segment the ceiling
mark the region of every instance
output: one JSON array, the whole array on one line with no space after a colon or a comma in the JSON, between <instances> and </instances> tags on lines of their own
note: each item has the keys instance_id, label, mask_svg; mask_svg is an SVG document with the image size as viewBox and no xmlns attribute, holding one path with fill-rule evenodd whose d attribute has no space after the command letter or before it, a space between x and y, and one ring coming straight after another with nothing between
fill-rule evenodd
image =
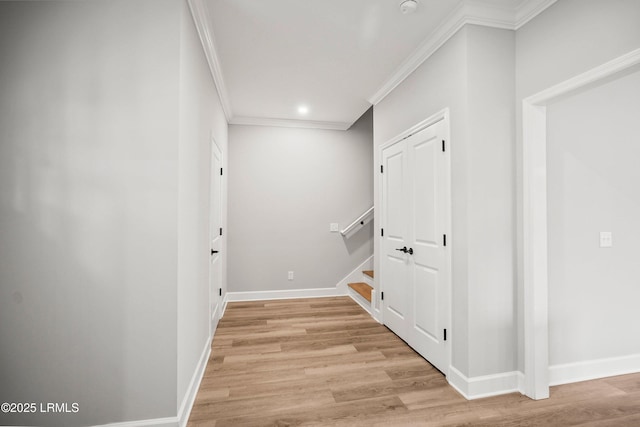
<instances>
[{"instance_id":1,"label":"ceiling","mask_svg":"<svg viewBox=\"0 0 640 427\"><path fill-rule=\"evenodd\" d=\"M336 129L346 129L372 105L378 102L463 25L471 23L515 30L556 0L418 0L418 9L414 14L403 15L400 10L401 0L189 0L228 121L233 124L258 124ZM305 115L297 111L302 105L309 109Z\"/></svg>"}]
</instances>

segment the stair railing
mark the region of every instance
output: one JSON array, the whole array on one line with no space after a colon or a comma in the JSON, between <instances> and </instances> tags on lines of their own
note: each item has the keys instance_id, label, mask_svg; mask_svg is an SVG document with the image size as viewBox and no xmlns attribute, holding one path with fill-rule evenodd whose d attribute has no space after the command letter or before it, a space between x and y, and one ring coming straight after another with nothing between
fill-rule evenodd
<instances>
[{"instance_id":1,"label":"stair railing","mask_svg":"<svg viewBox=\"0 0 640 427\"><path fill-rule=\"evenodd\" d=\"M357 231L374 218L374 208L373 206L357 218L345 228L339 232L343 235L348 238L350 237Z\"/></svg>"}]
</instances>

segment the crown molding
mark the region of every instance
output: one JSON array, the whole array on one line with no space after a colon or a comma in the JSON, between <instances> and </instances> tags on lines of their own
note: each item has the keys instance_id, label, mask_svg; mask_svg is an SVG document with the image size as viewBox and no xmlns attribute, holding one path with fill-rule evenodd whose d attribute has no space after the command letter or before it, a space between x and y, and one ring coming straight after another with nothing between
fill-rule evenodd
<instances>
[{"instance_id":1,"label":"crown molding","mask_svg":"<svg viewBox=\"0 0 640 427\"><path fill-rule=\"evenodd\" d=\"M386 81L367 101L374 106L381 101L465 25L470 24L510 30L517 30L558 0L523 0L514 8L499 7L482 0L464 0L401 64ZM213 32L210 27L207 7L204 0L187 0L197 29L222 106L228 124L269 126L339 130L347 130L353 123L314 121L251 117L234 117L224 79L221 65L217 54Z\"/></svg>"},{"instance_id":2,"label":"crown molding","mask_svg":"<svg viewBox=\"0 0 640 427\"><path fill-rule=\"evenodd\" d=\"M523 26L536 16L555 3L558 0L525 0L518 8L516 12L515 27L516 30Z\"/></svg>"},{"instance_id":3,"label":"crown molding","mask_svg":"<svg viewBox=\"0 0 640 427\"><path fill-rule=\"evenodd\" d=\"M233 117L228 124L237 125L270 126L275 127L302 128L333 130L347 130L351 127L352 123L342 122L316 121L308 120L286 119L251 117Z\"/></svg>"},{"instance_id":4,"label":"crown molding","mask_svg":"<svg viewBox=\"0 0 640 427\"><path fill-rule=\"evenodd\" d=\"M227 122L233 117L232 109L224 79L221 65L217 54L213 32L209 25L208 15L208 10L204 0L187 0L198 33L200 38L210 71L216 87Z\"/></svg>"},{"instance_id":5,"label":"crown molding","mask_svg":"<svg viewBox=\"0 0 640 427\"><path fill-rule=\"evenodd\" d=\"M510 30L516 30L557 1L558 0L524 0L514 9L509 9L493 5L480 0L464 0L421 44L396 70L386 82L368 100L371 104L375 105L383 99L443 45L465 25L470 24Z\"/></svg>"}]
</instances>

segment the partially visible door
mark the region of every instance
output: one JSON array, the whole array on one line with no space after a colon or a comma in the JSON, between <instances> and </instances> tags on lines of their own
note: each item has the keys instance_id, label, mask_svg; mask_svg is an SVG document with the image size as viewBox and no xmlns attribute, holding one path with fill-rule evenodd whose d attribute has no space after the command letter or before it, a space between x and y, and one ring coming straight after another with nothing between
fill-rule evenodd
<instances>
[{"instance_id":1,"label":"partially visible door","mask_svg":"<svg viewBox=\"0 0 640 427\"><path fill-rule=\"evenodd\" d=\"M411 256L410 269L412 292L412 304L409 343L433 365L446 374L449 364L445 337L449 316L450 284L447 249L445 242L448 225L449 207L449 185L448 181L449 173L446 153L443 149L443 135L444 125L441 121L409 137L406 141L411 175L409 186L411 193L409 197L408 218L410 229L408 246L414 250Z\"/></svg>"},{"instance_id":2,"label":"partially visible door","mask_svg":"<svg viewBox=\"0 0 640 427\"><path fill-rule=\"evenodd\" d=\"M210 307L211 329L212 333L216 326L221 313L222 289L222 257L221 253L222 247L222 214L223 210L222 185L223 174L222 165L222 155L220 150L216 143L212 139L211 150L211 173L210 196L210 287Z\"/></svg>"},{"instance_id":3,"label":"partially visible door","mask_svg":"<svg viewBox=\"0 0 640 427\"><path fill-rule=\"evenodd\" d=\"M440 121L384 149L382 153L383 166L382 189L382 222L384 233L382 241L381 288L384 293L383 308L384 323L438 369L446 374L448 369L448 348L445 337L450 308L449 294L450 290L449 257L445 241L448 228L449 206L449 171L444 142L444 122Z\"/></svg>"}]
</instances>

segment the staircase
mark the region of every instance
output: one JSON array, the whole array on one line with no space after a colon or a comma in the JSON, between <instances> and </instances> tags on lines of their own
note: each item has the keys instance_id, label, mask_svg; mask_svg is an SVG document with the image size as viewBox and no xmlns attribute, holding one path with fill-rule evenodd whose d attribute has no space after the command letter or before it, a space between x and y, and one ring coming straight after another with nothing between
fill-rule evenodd
<instances>
[{"instance_id":1,"label":"staircase","mask_svg":"<svg viewBox=\"0 0 640 427\"><path fill-rule=\"evenodd\" d=\"M363 281L361 282L348 283L348 287L351 295L354 299L368 311L371 313L372 309L372 298L374 271L372 270L363 270Z\"/></svg>"}]
</instances>

